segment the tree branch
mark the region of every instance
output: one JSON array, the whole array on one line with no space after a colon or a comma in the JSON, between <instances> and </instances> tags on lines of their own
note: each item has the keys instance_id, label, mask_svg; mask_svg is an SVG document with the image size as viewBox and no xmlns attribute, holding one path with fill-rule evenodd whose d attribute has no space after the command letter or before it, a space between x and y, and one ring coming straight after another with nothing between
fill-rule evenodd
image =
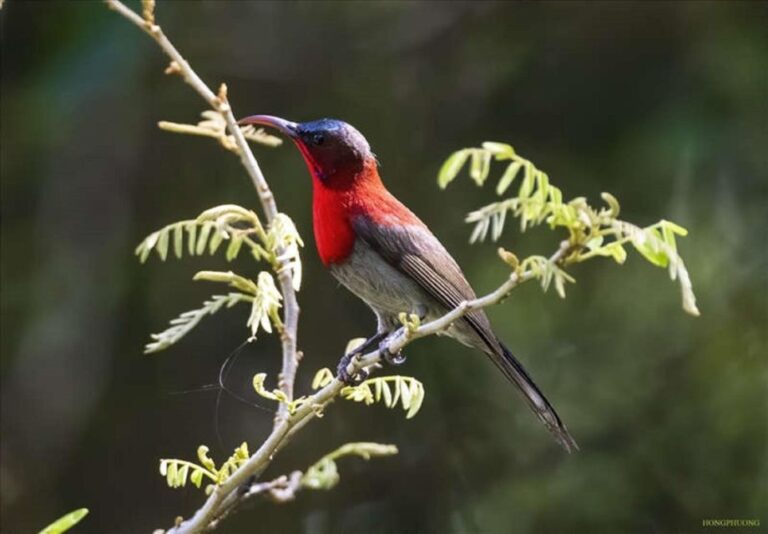
<instances>
[{"instance_id":1,"label":"tree branch","mask_svg":"<svg viewBox=\"0 0 768 534\"><path fill-rule=\"evenodd\" d=\"M293 414L278 422L270 435L255 454L223 483L215 488L203 507L199 509L191 519L168 531L168 534L188 534L200 532L209 528L240 503L243 495L249 494L248 485L244 491L240 488L254 476L258 478L294 434L319 415L340 393L346 384L335 377L331 382L309 397ZM442 332L468 313L499 303L514 289L521 284L536 277L532 269L522 272L513 272L509 279L492 292L482 297L464 302L444 315L413 330L402 327L387 338L380 348L352 360L348 368L349 375L353 376L362 370L370 372L381 366L382 350L396 353L415 340ZM562 263L571 250L571 243L566 239L548 260L554 263Z\"/></svg>"},{"instance_id":2,"label":"tree branch","mask_svg":"<svg viewBox=\"0 0 768 534\"><path fill-rule=\"evenodd\" d=\"M267 222L271 223L279 212L274 197L262 172L236 120L228 101L226 85L222 85L217 95L206 85L165 35L160 26L154 23L153 3L147 2L144 7L145 19L118 0L105 0L107 6L137 26L154 39L171 60L171 66L166 72L178 73L211 107L223 116L237 147L241 162L252 181L260 200ZM287 260L282 259L282 252L278 250L278 262L282 265L278 272L278 280L284 301L284 329L282 333L282 365L279 386L289 399L293 399L294 382L299 361L299 355L297 351L297 337L299 308ZM278 408L275 425L287 416L286 406L282 405Z\"/></svg>"}]
</instances>

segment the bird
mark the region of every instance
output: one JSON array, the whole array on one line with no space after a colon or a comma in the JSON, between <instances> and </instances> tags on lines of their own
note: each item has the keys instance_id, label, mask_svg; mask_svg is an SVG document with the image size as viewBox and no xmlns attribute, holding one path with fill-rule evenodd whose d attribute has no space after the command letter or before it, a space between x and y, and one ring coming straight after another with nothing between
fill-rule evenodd
<instances>
[{"instance_id":1,"label":"bird","mask_svg":"<svg viewBox=\"0 0 768 534\"><path fill-rule=\"evenodd\" d=\"M239 124L271 127L291 139L301 153L311 176L313 191L313 231L320 260L337 280L372 309L377 319L377 333L366 341L366 348L385 339L387 335L402 326L399 317L403 312L414 313L426 321L434 320L464 302L477 297L457 263L425 223L386 189L380 176L378 161L365 137L353 126L341 120L325 119L298 123L270 115L253 115L240 120ZM487 314L482 309L466 314L444 333L467 346L485 353L509 381L516 386L531 409L566 451L578 450L578 446L558 414L522 365L494 333ZM339 365L340 377L347 380L346 365ZM391 355L390 363L402 363L400 355Z\"/></svg>"}]
</instances>

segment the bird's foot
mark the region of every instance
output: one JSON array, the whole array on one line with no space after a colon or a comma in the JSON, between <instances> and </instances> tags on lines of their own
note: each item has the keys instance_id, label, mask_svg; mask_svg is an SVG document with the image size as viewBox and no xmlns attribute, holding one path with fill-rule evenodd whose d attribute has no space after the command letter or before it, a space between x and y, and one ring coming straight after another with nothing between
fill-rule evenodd
<instances>
[{"instance_id":1,"label":"bird's foot","mask_svg":"<svg viewBox=\"0 0 768 534\"><path fill-rule=\"evenodd\" d=\"M388 335L388 332L377 332L341 359L337 368L337 378L348 385L357 385L366 379L369 375L368 370L361 370L353 375L350 375L348 368L353 358L363 355Z\"/></svg>"},{"instance_id":2,"label":"bird's foot","mask_svg":"<svg viewBox=\"0 0 768 534\"><path fill-rule=\"evenodd\" d=\"M379 350L380 354L385 361L390 365L395 366L399 366L405 363L407 358L406 357L401 350L397 351L396 353L392 353L389 349L387 341L386 340L379 345Z\"/></svg>"},{"instance_id":3,"label":"bird's foot","mask_svg":"<svg viewBox=\"0 0 768 534\"><path fill-rule=\"evenodd\" d=\"M252 485L256 482L257 478L255 475L252 475L243 483L238 487L237 493L239 498L245 496L249 491Z\"/></svg>"},{"instance_id":4,"label":"bird's foot","mask_svg":"<svg viewBox=\"0 0 768 534\"><path fill-rule=\"evenodd\" d=\"M350 374L348 369L353 359L359 356L360 352L352 352L342 357L337 367L337 378L344 383L351 386L357 386L369 377L369 373L366 369L361 369L354 374Z\"/></svg>"}]
</instances>

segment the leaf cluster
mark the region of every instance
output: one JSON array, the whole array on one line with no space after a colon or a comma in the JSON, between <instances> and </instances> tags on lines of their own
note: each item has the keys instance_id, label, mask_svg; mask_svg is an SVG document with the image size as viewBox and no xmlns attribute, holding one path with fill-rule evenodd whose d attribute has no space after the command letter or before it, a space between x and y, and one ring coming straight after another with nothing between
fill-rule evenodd
<instances>
[{"instance_id":1,"label":"leaf cluster","mask_svg":"<svg viewBox=\"0 0 768 534\"><path fill-rule=\"evenodd\" d=\"M163 262L172 254L177 258L182 258L185 252L191 256L208 254L213 256L226 242L225 257L228 262L234 260L245 247L255 261L266 261L275 272L280 269L280 259L287 258L293 286L297 291L301 286L302 271L299 249L303 243L292 220L284 214L278 214L266 229L254 212L236 205L221 205L203 212L196 219L180 221L166 226L152 233L139 244L135 252L144 263L154 251ZM150 353L162 350L174 344L193 329L205 316L214 314L224 307L229 308L240 302L251 303L251 310L247 323L253 339L260 329L269 333L275 328L282 329L282 322L279 315L282 297L270 272L262 270L255 281L231 272L199 271L193 279L227 284L238 291L224 295L215 295L200 307L183 313L172 321L165 331L151 335L152 341L146 345L145 352Z\"/></svg>"},{"instance_id":2,"label":"leaf cluster","mask_svg":"<svg viewBox=\"0 0 768 534\"><path fill-rule=\"evenodd\" d=\"M699 314L689 274L678 252L676 238L687 235L686 229L665 219L649 226L641 227L619 219L620 207L618 200L609 193L601 194L606 207L598 208L592 207L583 196L564 202L562 191L551 183L547 174L539 169L531 162L516 153L510 145L488 141L478 148L465 148L454 153L445 161L438 175L438 184L443 189L454 180L469 160L469 177L480 187L486 182L490 174L492 161L506 162L506 166L497 183L496 192L499 196L505 195L516 180L520 183L516 195L490 204L468 214L466 221L474 225L470 242L483 241L490 235L494 241L501 237L508 213L519 220L522 232L532 226L547 224L553 229L562 228L568 232L569 252L557 265L540 256L534 256L519 262L509 251L499 250L503 260L519 271L532 273L546 290L553 281L559 295L565 297L565 283L574 281L560 266L582 262L597 256L610 257L621 265L627 258L626 245L630 245L653 265L667 269L671 279L680 282L683 309L694 316Z\"/></svg>"},{"instance_id":3,"label":"leaf cluster","mask_svg":"<svg viewBox=\"0 0 768 534\"><path fill-rule=\"evenodd\" d=\"M198 488L202 487L204 479L209 481L205 488L206 494L210 494L216 485L224 483L249 457L248 446L244 441L220 467L216 467L215 463L209 456L209 448L203 444L197 448L198 463L177 459L161 459L159 472L166 480L167 485L172 488L181 488L186 486L188 482ZM335 486L340 479L336 460L346 456L358 456L366 460L371 458L393 455L398 453L397 447L393 445L368 442L356 442L345 444L314 463L301 475L300 487L317 490L321 489L328 490Z\"/></svg>"},{"instance_id":4,"label":"leaf cluster","mask_svg":"<svg viewBox=\"0 0 768 534\"><path fill-rule=\"evenodd\" d=\"M207 495L212 491L214 486L222 483L228 479L235 470L248 460L249 454L247 443L243 442L223 464L217 468L215 463L208 454L210 449L204 445L200 445L197 450L197 454L200 464L178 459L161 459L159 469L161 476L165 477L169 487L174 488L185 487L188 481L198 488L202 486L203 479L208 479L211 483L206 488Z\"/></svg>"},{"instance_id":5,"label":"leaf cluster","mask_svg":"<svg viewBox=\"0 0 768 534\"><path fill-rule=\"evenodd\" d=\"M268 391L265 386L266 373L258 373L253 377L252 384L254 389L257 394L266 399L281 403L286 405L289 414L293 415L299 407L307 401L307 396L302 396L291 401L282 390L276 388Z\"/></svg>"},{"instance_id":6,"label":"leaf cluster","mask_svg":"<svg viewBox=\"0 0 768 534\"><path fill-rule=\"evenodd\" d=\"M373 457L391 456L398 453L398 448L394 445L383 444L368 442L357 442L346 444L323 457L307 469L301 479L302 487L318 490L329 490L336 486L340 479L336 460L342 457L355 455L367 460Z\"/></svg>"},{"instance_id":7,"label":"leaf cluster","mask_svg":"<svg viewBox=\"0 0 768 534\"><path fill-rule=\"evenodd\" d=\"M409 419L415 416L421 408L425 395L424 385L415 378L409 376L391 375L367 379L355 386L347 386L342 389L340 394L344 399L369 405L380 402L389 408L396 408L399 403L406 412L406 418ZM328 368L322 368L316 374L312 383L313 390L327 385L333 378L333 374Z\"/></svg>"}]
</instances>

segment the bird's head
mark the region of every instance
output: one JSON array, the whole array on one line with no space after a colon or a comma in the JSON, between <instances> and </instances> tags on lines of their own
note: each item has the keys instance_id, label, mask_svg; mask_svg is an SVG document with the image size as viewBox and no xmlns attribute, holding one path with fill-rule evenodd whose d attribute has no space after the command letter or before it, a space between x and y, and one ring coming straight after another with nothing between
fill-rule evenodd
<instances>
[{"instance_id":1,"label":"bird's head","mask_svg":"<svg viewBox=\"0 0 768 534\"><path fill-rule=\"evenodd\" d=\"M310 122L296 123L277 117L266 115L253 115L238 121L242 125L260 125L274 128L292 139L299 149L311 173L323 186L336 189L349 187L371 166L375 169L375 158L366 139L357 129L345 122L334 119L322 119Z\"/></svg>"}]
</instances>

